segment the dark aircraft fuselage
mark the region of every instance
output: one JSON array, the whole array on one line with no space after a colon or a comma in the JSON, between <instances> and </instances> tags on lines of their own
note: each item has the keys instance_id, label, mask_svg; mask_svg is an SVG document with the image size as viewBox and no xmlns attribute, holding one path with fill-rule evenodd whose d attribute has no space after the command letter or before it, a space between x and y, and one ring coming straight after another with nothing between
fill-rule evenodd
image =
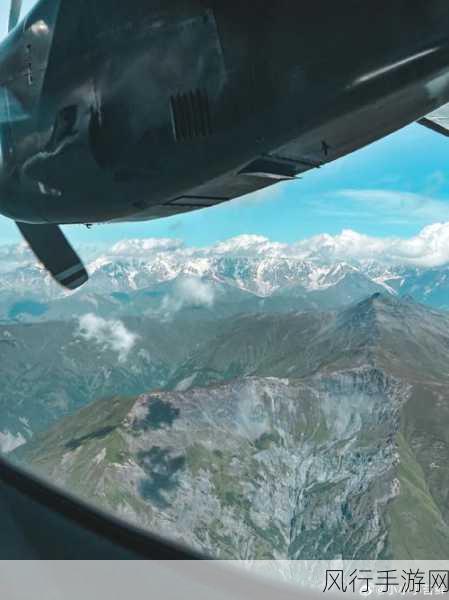
<instances>
[{"instance_id":1,"label":"dark aircraft fuselage","mask_svg":"<svg viewBox=\"0 0 449 600\"><path fill-rule=\"evenodd\" d=\"M2 124L2 166L0 192L0 212L17 221L32 223L83 223L152 219L213 205L298 175L349 153L425 115L449 101L449 2L445 0L397 0L388 3L377 0L319 0L304 2L290 0L237 2L229 0L128 0L120 3L109 0L42 0L0 46L0 88L10 119Z\"/></svg>"}]
</instances>

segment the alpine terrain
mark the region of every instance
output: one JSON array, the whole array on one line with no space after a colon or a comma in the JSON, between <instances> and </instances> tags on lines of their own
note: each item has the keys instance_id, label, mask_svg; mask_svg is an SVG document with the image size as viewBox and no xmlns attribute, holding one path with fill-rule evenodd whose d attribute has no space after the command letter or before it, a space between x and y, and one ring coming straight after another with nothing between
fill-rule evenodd
<instances>
[{"instance_id":1,"label":"alpine terrain","mask_svg":"<svg viewBox=\"0 0 449 600\"><path fill-rule=\"evenodd\" d=\"M183 353L173 356L172 366L145 391L100 399L55 422L48 430L33 435L10 455L65 487L133 522L219 558L344 558L449 559L449 315L399 295L395 286L370 278L370 285L384 288L356 301L348 292L348 302L330 306L266 312L247 311L233 317L223 317ZM150 333L140 325L136 329L144 339ZM122 366L128 373L135 365L134 360ZM295 282L288 297L295 298L298 286Z\"/></svg>"}]
</instances>

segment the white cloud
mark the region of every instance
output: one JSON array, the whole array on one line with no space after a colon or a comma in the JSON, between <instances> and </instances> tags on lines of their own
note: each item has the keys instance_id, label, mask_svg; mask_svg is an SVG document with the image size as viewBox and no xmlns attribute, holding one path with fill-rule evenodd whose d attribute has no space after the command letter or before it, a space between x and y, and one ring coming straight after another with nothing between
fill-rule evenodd
<instances>
[{"instance_id":1,"label":"white cloud","mask_svg":"<svg viewBox=\"0 0 449 600\"><path fill-rule=\"evenodd\" d=\"M244 234L218 243L211 247L212 252L220 255L229 254L234 256L238 255L249 256L256 256L269 251L272 256L274 253L283 254L288 247L288 245L282 243L274 242L263 236L250 234Z\"/></svg>"},{"instance_id":2,"label":"white cloud","mask_svg":"<svg viewBox=\"0 0 449 600\"><path fill-rule=\"evenodd\" d=\"M146 238L142 239L135 239L123 240L117 243L110 249L109 254L116 256L142 256L146 257L150 254L165 252L170 252L181 249L184 245L183 240L167 238Z\"/></svg>"},{"instance_id":3,"label":"white cloud","mask_svg":"<svg viewBox=\"0 0 449 600\"><path fill-rule=\"evenodd\" d=\"M186 306L205 307L212 307L215 299L215 293L212 285L198 278L190 277L186 277L176 280L173 291L168 296L164 297L162 304L161 309L167 316L177 312Z\"/></svg>"},{"instance_id":4,"label":"white cloud","mask_svg":"<svg viewBox=\"0 0 449 600\"><path fill-rule=\"evenodd\" d=\"M125 362L130 352L139 338L137 334L130 332L120 320L107 320L90 313L80 316L78 335L88 341L92 341L107 349L111 350L118 353L119 362Z\"/></svg>"},{"instance_id":5,"label":"white cloud","mask_svg":"<svg viewBox=\"0 0 449 600\"><path fill-rule=\"evenodd\" d=\"M13 451L20 446L26 443L25 439L19 432L15 435L8 431L0 432L0 452L6 454Z\"/></svg>"},{"instance_id":6,"label":"white cloud","mask_svg":"<svg viewBox=\"0 0 449 600\"><path fill-rule=\"evenodd\" d=\"M396 237L381 237L369 236L347 228L338 235L322 234L290 244L273 242L263 236L247 235L239 236L212 246L208 251L211 256L217 255L242 256L265 258L292 258L306 260L321 259L331 261L338 260L357 261L376 260L387 264L404 265L432 268L444 265L449 263L449 221L437 223L424 227L417 235L407 239Z\"/></svg>"},{"instance_id":7,"label":"white cloud","mask_svg":"<svg viewBox=\"0 0 449 600\"><path fill-rule=\"evenodd\" d=\"M262 236L247 235L239 236L212 246L208 251L211 256L217 255L242 256L265 258L292 258L306 260L322 259L330 261L337 260L357 261L370 260L377 260L384 263L410 265L424 267L432 267L441 266L449 262L449 222L429 225L423 228L416 236L406 239L395 237L384 238L365 235L350 229L345 229L338 235L322 234L290 244L274 242Z\"/></svg>"},{"instance_id":8,"label":"white cloud","mask_svg":"<svg viewBox=\"0 0 449 600\"><path fill-rule=\"evenodd\" d=\"M430 225L424 228L415 236L409 239L393 238L379 238L364 235L351 230L344 230L341 234L333 236L325 234L305 240L291 246L292 251L303 256L308 258L321 257L329 259L364 260L377 260L385 263L432 268L449 263L449 222Z\"/></svg>"},{"instance_id":9,"label":"white cloud","mask_svg":"<svg viewBox=\"0 0 449 600\"><path fill-rule=\"evenodd\" d=\"M0 245L0 272L6 272L14 270L36 262L36 260L25 242L16 244Z\"/></svg>"},{"instance_id":10,"label":"white cloud","mask_svg":"<svg viewBox=\"0 0 449 600\"><path fill-rule=\"evenodd\" d=\"M400 240L392 243L388 251L391 260L399 263L402 262L424 267L433 267L440 266L449 262L449 223L437 223L426 227L416 236L407 240Z\"/></svg>"},{"instance_id":11,"label":"white cloud","mask_svg":"<svg viewBox=\"0 0 449 600\"><path fill-rule=\"evenodd\" d=\"M435 199L430 196L401 191L374 189L346 189L336 192L336 197L350 202L350 206L340 207L343 211L352 209L355 218L371 218L375 217L389 223L429 223L449 220L449 202ZM331 208L338 214L338 205ZM322 210L326 213L326 205L322 203Z\"/></svg>"}]
</instances>

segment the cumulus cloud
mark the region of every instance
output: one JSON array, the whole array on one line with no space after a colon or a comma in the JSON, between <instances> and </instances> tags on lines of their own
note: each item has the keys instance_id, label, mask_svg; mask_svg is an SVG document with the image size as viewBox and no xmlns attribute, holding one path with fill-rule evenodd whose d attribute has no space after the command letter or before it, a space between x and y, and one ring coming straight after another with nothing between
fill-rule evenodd
<instances>
[{"instance_id":1,"label":"cumulus cloud","mask_svg":"<svg viewBox=\"0 0 449 600\"><path fill-rule=\"evenodd\" d=\"M428 268L441 266L449 263L449 222L440 222L424 227L417 235L407 239L396 237L381 237L369 236L347 228L338 235L322 234L290 244L274 242L265 237L244 235L217 244L211 248L211 253L217 255L242 256L272 258L291 258L307 260L321 259L330 261L337 260L357 261L374 260L388 264L405 265Z\"/></svg>"},{"instance_id":2,"label":"cumulus cloud","mask_svg":"<svg viewBox=\"0 0 449 600\"><path fill-rule=\"evenodd\" d=\"M109 349L117 353L120 362L125 362L130 352L139 338L137 334L130 332L120 320L107 320L90 313L80 316L78 335L88 341L93 341L105 349Z\"/></svg>"},{"instance_id":3,"label":"cumulus cloud","mask_svg":"<svg viewBox=\"0 0 449 600\"><path fill-rule=\"evenodd\" d=\"M392 261L399 263L404 263L424 267L434 267L441 266L449 262L449 223L438 223L425 227L418 235L408 239L402 240L391 240L389 245L387 241L384 253Z\"/></svg>"},{"instance_id":4,"label":"cumulus cloud","mask_svg":"<svg viewBox=\"0 0 449 600\"><path fill-rule=\"evenodd\" d=\"M364 235L352 230L344 230L341 234L333 236L325 234L299 242L291 246L292 253L307 258L322 257L330 260L334 259L359 260L376 260L386 263L430 268L444 265L449 263L449 222L430 225L422 229L416 236L406 239L392 237L388 238L380 238Z\"/></svg>"},{"instance_id":5,"label":"cumulus cloud","mask_svg":"<svg viewBox=\"0 0 449 600\"><path fill-rule=\"evenodd\" d=\"M152 254L164 252L172 252L181 249L184 245L183 241L178 239L164 238L146 238L144 239L132 239L120 241L113 246L109 252L109 254L116 256L148 256L148 254Z\"/></svg>"},{"instance_id":6,"label":"cumulus cloud","mask_svg":"<svg viewBox=\"0 0 449 600\"><path fill-rule=\"evenodd\" d=\"M244 234L215 244L211 249L213 253L221 255L229 254L234 256L238 255L247 256L256 256L264 253L269 252L271 256L276 255L281 255L286 252L289 248L288 244L270 241L269 239L263 236L251 234Z\"/></svg>"},{"instance_id":7,"label":"cumulus cloud","mask_svg":"<svg viewBox=\"0 0 449 600\"><path fill-rule=\"evenodd\" d=\"M175 313L187 306L202 307L212 307L215 300L215 292L213 286L199 278L191 277L183 277L176 281L172 292L163 299L161 310L167 315Z\"/></svg>"}]
</instances>

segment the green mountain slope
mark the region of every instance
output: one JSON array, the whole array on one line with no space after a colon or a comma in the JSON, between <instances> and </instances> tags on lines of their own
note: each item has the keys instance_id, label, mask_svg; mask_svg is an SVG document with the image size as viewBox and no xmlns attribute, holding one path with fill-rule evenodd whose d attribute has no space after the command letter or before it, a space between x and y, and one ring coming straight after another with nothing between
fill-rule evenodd
<instances>
[{"instance_id":1,"label":"green mountain slope","mask_svg":"<svg viewBox=\"0 0 449 600\"><path fill-rule=\"evenodd\" d=\"M164 322L149 318L130 317L119 321L93 320L89 336L82 333L79 321L57 322L0 326L0 380L2 384L0 391L0 450L3 438L27 440L36 432L47 429L52 423L97 399L114 395L136 395L144 390L159 388L166 385L172 373L200 343L213 334L208 324L200 321L193 322L177 320Z\"/></svg>"},{"instance_id":2,"label":"green mountain slope","mask_svg":"<svg viewBox=\"0 0 449 600\"><path fill-rule=\"evenodd\" d=\"M449 317L421 306L376 295L342 312L314 316L240 317L234 327L209 339L185 362L177 376L178 390L154 392L135 397L99 401L66 418L12 455L62 485L140 525L221 558L380 558L449 559L449 403L447 357L449 346Z\"/></svg>"}]
</instances>

